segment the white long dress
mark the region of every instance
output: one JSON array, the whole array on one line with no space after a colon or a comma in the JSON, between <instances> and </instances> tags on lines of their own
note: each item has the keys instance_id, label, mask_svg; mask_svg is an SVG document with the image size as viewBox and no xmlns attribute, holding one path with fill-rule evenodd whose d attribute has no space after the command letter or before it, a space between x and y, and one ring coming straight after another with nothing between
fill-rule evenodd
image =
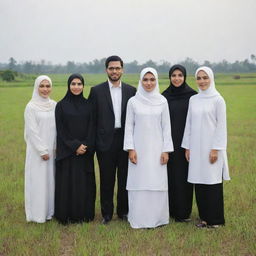
<instances>
[{"instance_id":1,"label":"white long dress","mask_svg":"<svg viewBox=\"0 0 256 256\"><path fill-rule=\"evenodd\" d=\"M56 136L55 115L55 110L56 102L48 98L44 98L39 95L38 89L42 80L47 80L52 87L51 79L47 76L39 76L35 81L33 94L31 100L26 106L24 115L25 123L24 135L27 146L26 150L25 171L25 206L26 220L40 223L44 223L46 220L50 220L54 214L54 210L55 168L54 159L55 161ZM42 160L41 156L49 153L49 160Z\"/></svg>"},{"instance_id":2,"label":"white long dress","mask_svg":"<svg viewBox=\"0 0 256 256\"><path fill-rule=\"evenodd\" d=\"M52 218L54 211L54 159L55 139L56 135L55 124L54 110L50 111L36 111L28 104L25 110L25 138L27 145L26 151L25 172L25 209L27 221L33 221L41 223ZM45 161L41 159L41 155L44 155L49 154L49 160Z\"/></svg>"},{"instance_id":3,"label":"white long dress","mask_svg":"<svg viewBox=\"0 0 256 256\"><path fill-rule=\"evenodd\" d=\"M222 180L230 180L228 166L226 150L227 142L226 113L226 107L225 102L221 95L217 94L211 97L205 97L199 94L191 97L190 99L188 112L182 145L183 148L190 149L190 156L188 178L188 182L196 184L215 184L222 183ZM209 154L212 149L218 150L218 160L213 164L210 163L209 158Z\"/></svg>"},{"instance_id":4,"label":"white long dress","mask_svg":"<svg viewBox=\"0 0 256 256\"><path fill-rule=\"evenodd\" d=\"M160 157L162 152L169 152L173 151L173 145L171 137L171 132L169 110L167 101L163 104L155 106L151 106L138 100L135 96L128 101L127 110L125 131L124 144L124 150L134 149L137 154L137 164L134 164L129 160L127 184L129 207L128 220L133 228L152 228L169 223L168 191L167 170L167 165L160 165Z\"/></svg>"}]
</instances>

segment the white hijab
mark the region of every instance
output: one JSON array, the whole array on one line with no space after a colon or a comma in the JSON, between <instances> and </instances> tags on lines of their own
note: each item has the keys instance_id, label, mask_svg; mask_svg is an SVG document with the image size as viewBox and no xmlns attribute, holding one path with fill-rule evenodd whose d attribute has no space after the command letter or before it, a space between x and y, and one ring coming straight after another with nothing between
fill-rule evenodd
<instances>
[{"instance_id":1,"label":"white hijab","mask_svg":"<svg viewBox=\"0 0 256 256\"><path fill-rule=\"evenodd\" d=\"M148 105L160 105L165 103L166 102L166 98L160 94L159 89L158 76L157 71L153 68L147 67L142 70L140 74L140 78L137 91L135 97L140 101ZM152 73L154 76L156 80L156 85L154 89L150 92L147 92L143 87L142 83L143 77L148 73Z\"/></svg>"},{"instance_id":2,"label":"white hijab","mask_svg":"<svg viewBox=\"0 0 256 256\"><path fill-rule=\"evenodd\" d=\"M38 111L50 111L54 109L56 104L56 102L48 97L49 98L43 98L43 97L39 95L39 91L38 91L40 83L44 80L50 81L49 82L52 88L52 82L50 78L47 76L43 75L38 77L37 77L34 84L34 88L32 96L32 98L29 103L32 108Z\"/></svg>"},{"instance_id":3,"label":"white hijab","mask_svg":"<svg viewBox=\"0 0 256 256\"><path fill-rule=\"evenodd\" d=\"M197 75L199 71L204 71L208 76L210 80L210 84L209 88L205 90L200 90L202 89L198 88L199 90L199 96L205 98L213 97L221 94L216 90L215 85L214 79L214 75L213 71L209 67L203 66L197 69L195 73L195 77L197 78Z\"/></svg>"}]
</instances>

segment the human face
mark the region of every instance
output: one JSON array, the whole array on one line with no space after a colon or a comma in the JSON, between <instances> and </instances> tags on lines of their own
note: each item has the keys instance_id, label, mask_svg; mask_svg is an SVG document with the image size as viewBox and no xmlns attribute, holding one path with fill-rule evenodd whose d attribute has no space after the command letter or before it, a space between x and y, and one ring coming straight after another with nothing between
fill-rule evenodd
<instances>
[{"instance_id":1,"label":"human face","mask_svg":"<svg viewBox=\"0 0 256 256\"><path fill-rule=\"evenodd\" d=\"M106 70L108 77L111 82L119 82L120 79L123 73L123 69L121 65L121 62L119 61L111 61L111 63L110 61Z\"/></svg>"},{"instance_id":2,"label":"human face","mask_svg":"<svg viewBox=\"0 0 256 256\"><path fill-rule=\"evenodd\" d=\"M146 73L143 78L142 81L142 85L145 91L149 92L153 91L156 86L156 80L155 76L151 73Z\"/></svg>"},{"instance_id":3,"label":"human face","mask_svg":"<svg viewBox=\"0 0 256 256\"><path fill-rule=\"evenodd\" d=\"M52 90L52 88L49 81L47 80L43 80L40 84L38 88L39 95L44 98L48 98Z\"/></svg>"},{"instance_id":4,"label":"human face","mask_svg":"<svg viewBox=\"0 0 256 256\"><path fill-rule=\"evenodd\" d=\"M205 72L201 70L201 72L200 70L197 74L196 81L199 88L200 89L203 91L207 90L210 86L210 82L211 82L209 77L206 72Z\"/></svg>"},{"instance_id":5,"label":"human face","mask_svg":"<svg viewBox=\"0 0 256 256\"><path fill-rule=\"evenodd\" d=\"M178 69L176 69L171 75L170 79L172 84L176 87L180 87L184 82L184 76L182 72Z\"/></svg>"},{"instance_id":6,"label":"human face","mask_svg":"<svg viewBox=\"0 0 256 256\"><path fill-rule=\"evenodd\" d=\"M72 80L70 86L70 90L72 93L72 94L76 95L80 95L83 91L83 85L80 79L76 78Z\"/></svg>"}]
</instances>

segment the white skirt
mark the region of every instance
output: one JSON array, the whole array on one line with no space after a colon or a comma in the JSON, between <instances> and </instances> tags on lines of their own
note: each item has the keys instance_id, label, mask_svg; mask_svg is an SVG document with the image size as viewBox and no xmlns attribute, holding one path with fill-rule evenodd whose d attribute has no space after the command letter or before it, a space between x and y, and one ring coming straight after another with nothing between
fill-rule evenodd
<instances>
[{"instance_id":1,"label":"white skirt","mask_svg":"<svg viewBox=\"0 0 256 256\"><path fill-rule=\"evenodd\" d=\"M169 224L169 214L168 195L168 191L136 191L128 190L128 197L129 207L128 220L132 228L154 228L159 226Z\"/></svg>"}]
</instances>

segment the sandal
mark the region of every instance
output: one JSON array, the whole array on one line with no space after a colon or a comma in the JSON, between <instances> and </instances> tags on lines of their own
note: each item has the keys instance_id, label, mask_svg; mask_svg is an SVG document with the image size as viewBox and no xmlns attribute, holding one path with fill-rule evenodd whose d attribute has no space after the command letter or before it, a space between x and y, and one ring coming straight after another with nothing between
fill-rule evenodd
<instances>
[{"instance_id":1,"label":"sandal","mask_svg":"<svg viewBox=\"0 0 256 256\"><path fill-rule=\"evenodd\" d=\"M219 228L221 226L219 225L207 225L207 228L214 228L212 229L216 228Z\"/></svg>"},{"instance_id":2,"label":"sandal","mask_svg":"<svg viewBox=\"0 0 256 256\"><path fill-rule=\"evenodd\" d=\"M197 224L196 225L197 228L206 228L207 227L207 223L203 221Z\"/></svg>"}]
</instances>

